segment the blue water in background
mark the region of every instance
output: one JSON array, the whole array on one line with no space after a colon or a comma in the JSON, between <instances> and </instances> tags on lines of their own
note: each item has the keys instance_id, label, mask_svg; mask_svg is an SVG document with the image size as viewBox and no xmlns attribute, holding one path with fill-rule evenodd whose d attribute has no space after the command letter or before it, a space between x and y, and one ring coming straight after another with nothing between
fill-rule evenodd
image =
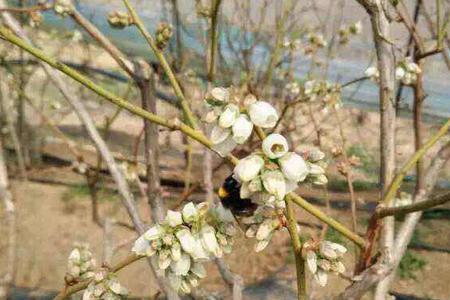
<instances>
[{"instance_id":1,"label":"blue water in background","mask_svg":"<svg viewBox=\"0 0 450 300\"><path fill-rule=\"evenodd\" d=\"M111 9L109 5L105 5L85 3L77 3L77 7L82 14L89 19L107 36L111 39L126 53L133 56L141 56L149 59L153 59L151 52L136 28L131 27L120 30L114 29L109 26L106 16ZM450 118L450 71L443 74L426 74L425 84L427 97L425 102L424 113L437 118ZM366 109L378 109L378 88L376 84L368 80L354 85L343 90L344 105ZM343 83L363 76L365 70L369 65L370 61L356 58L346 59L336 58L330 62L328 76L329 80ZM78 28L70 18L60 18L50 11L44 13L46 27L70 30ZM189 47L192 52L204 53L203 45L196 40L193 33L201 28L194 24L185 24L185 28L193 32L182 32L183 45ZM148 10L147 13L140 13L150 32L154 31L159 19L159 15L157 11ZM269 49L257 45L253 59L253 64L259 65L268 63ZM412 89L407 87L403 89L403 100L401 104L402 110L410 111L412 107ZM307 58L300 58L296 60L297 74L300 78L304 77L309 68L310 62ZM231 65L234 58L231 49L227 49L225 38L221 36L222 51L225 58ZM367 50L367 46L361 42L353 41L350 47L354 50ZM238 29L231 28L231 34L239 34Z\"/></svg>"}]
</instances>

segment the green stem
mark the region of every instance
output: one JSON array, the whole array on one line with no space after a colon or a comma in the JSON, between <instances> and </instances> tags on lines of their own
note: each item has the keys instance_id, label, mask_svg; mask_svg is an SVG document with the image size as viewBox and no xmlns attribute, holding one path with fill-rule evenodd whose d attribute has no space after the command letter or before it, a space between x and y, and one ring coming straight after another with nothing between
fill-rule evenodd
<instances>
[{"instance_id":1,"label":"green stem","mask_svg":"<svg viewBox=\"0 0 450 300\"><path fill-rule=\"evenodd\" d=\"M291 237L292 245L294 252L296 267L297 278L298 300L306 300L306 281L305 262L302 256L302 247L297 227L297 223L294 212L291 196L288 195L286 198L286 215L288 223L288 229Z\"/></svg>"},{"instance_id":2,"label":"green stem","mask_svg":"<svg viewBox=\"0 0 450 300\"><path fill-rule=\"evenodd\" d=\"M362 248L365 244L365 240L361 237L347 228L343 225L327 215L319 209L298 195L294 193L290 193L289 196L291 197L292 201L323 222L327 224Z\"/></svg>"},{"instance_id":3,"label":"green stem","mask_svg":"<svg viewBox=\"0 0 450 300\"><path fill-rule=\"evenodd\" d=\"M393 180L388 189L382 202L384 205L389 206L401 185L405 176L410 169L416 165L417 161L421 159L426 153L442 136L446 135L450 127L450 119L448 119L446 123L417 151L414 154L406 163L400 170Z\"/></svg>"},{"instance_id":4,"label":"green stem","mask_svg":"<svg viewBox=\"0 0 450 300\"><path fill-rule=\"evenodd\" d=\"M188 103L183 93L180 85L176 77L169 64L164 56L163 51L158 48L153 38L147 30L142 20L138 15L136 11L128 0L123 0L123 1L129 12L132 18L134 23L145 39L154 53L156 57L159 61L167 76L172 86L177 97L179 98L181 107L188 123L192 128L197 128L196 119L193 113L189 107Z\"/></svg>"}]
</instances>

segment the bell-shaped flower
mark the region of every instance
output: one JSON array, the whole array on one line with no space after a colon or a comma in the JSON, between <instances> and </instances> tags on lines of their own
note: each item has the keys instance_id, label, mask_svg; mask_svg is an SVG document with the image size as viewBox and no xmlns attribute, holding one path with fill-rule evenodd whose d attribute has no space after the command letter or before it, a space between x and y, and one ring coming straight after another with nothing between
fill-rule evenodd
<instances>
[{"instance_id":1,"label":"bell-shaped flower","mask_svg":"<svg viewBox=\"0 0 450 300\"><path fill-rule=\"evenodd\" d=\"M230 134L225 140L217 144L213 145L212 149L217 152L220 156L224 157L226 156L232 151L236 148L237 144L236 142ZM226 131L230 132L229 130Z\"/></svg>"},{"instance_id":2,"label":"bell-shaped flower","mask_svg":"<svg viewBox=\"0 0 450 300\"><path fill-rule=\"evenodd\" d=\"M211 132L210 138L212 143L215 145L221 144L222 143L231 135L231 131L229 129L221 127L222 126L214 126Z\"/></svg>"},{"instance_id":3,"label":"bell-shaped flower","mask_svg":"<svg viewBox=\"0 0 450 300\"><path fill-rule=\"evenodd\" d=\"M395 74L396 80L400 80L404 78L405 74L406 73L404 68L399 66L395 70Z\"/></svg>"},{"instance_id":4,"label":"bell-shaped flower","mask_svg":"<svg viewBox=\"0 0 450 300\"><path fill-rule=\"evenodd\" d=\"M317 164L311 163L309 163L309 174L312 175L321 175L325 173L325 171L322 167Z\"/></svg>"},{"instance_id":5,"label":"bell-shaped flower","mask_svg":"<svg viewBox=\"0 0 450 300\"><path fill-rule=\"evenodd\" d=\"M326 286L328 277L327 272L319 269L315 274L314 277L316 281L317 281L319 285L323 287Z\"/></svg>"},{"instance_id":6,"label":"bell-shaped flower","mask_svg":"<svg viewBox=\"0 0 450 300\"><path fill-rule=\"evenodd\" d=\"M206 225L208 226L203 226L200 232L201 242L203 247L207 252L211 253L215 256L217 257L221 257L222 256L222 252L220 247L217 241L214 228L211 226Z\"/></svg>"},{"instance_id":7,"label":"bell-shaped flower","mask_svg":"<svg viewBox=\"0 0 450 300\"><path fill-rule=\"evenodd\" d=\"M327 242L334 251L337 252L338 255L341 256L347 252L347 248L337 243L330 242L328 241L324 241Z\"/></svg>"},{"instance_id":8,"label":"bell-shaped flower","mask_svg":"<svg viewBox=\"0 0 450 300\"><path fill-rule=\"evenodd\" d=\"M321 151L317 149L312 149L308 154L307 160L310 162L314 163L319 161L325 158L325 154Z\"/></svg>"},{"instance_id":9,"label":"bell-shaped flower","mask_svg":"<svg viewBox=\"0 0 450 300\"><path fill-rule=\"evenodd\" d=\"M240 195L241 199L249 199L252 194L252 193L249 188L249 186L250 182L248 181L242 183L240 189Z\"/></svg>"},{"instance_id":10,"label":"bell-shaped flower","mask_svg":"<svg viewBox=\"0 0 450 300\"><path fill-rule=\"evenodd\" d=\"M237 105L233 104L228 104L224 109L219 118L218 125L223 128L227 128L231 127L239 116L239 108Z\"/></svg>"},{"instance_id":11,"label":"bell-shaped flower","mask_svg":"<svg viewBox=\"0 0 450 300\"><path fill-rule=\"evenodd\" d=\"M259 240L264 240L270 237L270 236L274 229L273 223L271 219L266 219L259 227L256 233L256 239Z\"/></svg>"},{"instance_id":12,"label":"bell-shaped flower","mask_svg":"<svg viewBox=\"0 0 450 300\"><path fill-rule=\"evenodd\" d=\"M328 183L328 178L323 174L319 175L317 175L313 176L312 181L313 184L320 185L324 185Z\"/></svg>"},{"instance_id":13,"label":"bell-shaped flower","mask_svg":"<svg viewBox=\"0 0 450 300\"><path fill-rule=\"evenodd\" d=\"M244 182L249 181L253 179L257 176L264 165L264 161L262 157L258 155L250 155L240 160L234 169L234 173L236 177L236 179L240 181L240 182Z\"/></svg>"},{"instance_id":14,"label":"bell-shaped flower","mask_svg":"<svg viewBox=\"0 0 450 300\"><path fill-rule=\"evenodd\" d=\"M325 271L329 271L331 268L331 262L329 260L323 259L319 259L317 263L317 266L321 269Z\"/></svg>"},{"instance_id":15,"label":"bell-shaped flower","mask_svg":"<svg viewBox=\"0 0 450 300\"><path fill-rule=\"evenodd\" d=\"M335 261L331 262L330 270L334 272L340 274L344 273L346 269L344 264L340 261Z\"/></svg>"},{"instance_id":16,"label":"bell-shaped flower","mask_svg":"<svg viewBox=\"0 0 450 300\"><path fill-rule=\"evenodd\" d=\"M281 171L277 170L271 170L264 172L261 176L263 185L267 192L275 196L279 200L283 200L286 194L286 184L285 179Z\"/></svg>"},{"instance_id":17,"label":"bell-shaped flower","mask_svg":"<svg viewBox=\"0 0 450 300\"><path fill-rule=\"evenodd\" d=\"M159 225L157 224L148 229L144 234L144 236L148 241L152 241L160 238L163 233L163 228Z\"/></svg>"},{"instance_id":18,"label":"bell-shaped flower","mask_svg":"<svg viewBox=\"0 0 450 300\"><path fill-rule=\"evenodd\" d=\"M206 113L202 119L205 122L210 124L216 122L220 115L221 111L221 109L217 107L214 107L214 108Z\"/></svg>"},{"instance_id":19,"label":"bell-shaped flower","mask_svg":"<svg viewBox=\"0 0 450 300\"><path fill-rule=\"evenodd\" d=\"M377 67L376 66L372 66L368 68L367 68L365 72L365 75L368 77L372 79L376 79L379 78L379 72Z\"/></svg>"},{"instance_id":20,"label":"bell-shaped flower","mask_svg":"<svg viewBox=\"0 0 450 300\"><path fill-rule=\"evenodd\" d=\"M199 213L198 210L193 202L189 202L183 207L182 212L182 217L185 223L190 223L196 220L198 216Z\"/></svg>"},{"instance_id":21,"label":"bell-shaped flower","mask_svg":"<svg viewBox=\"0 0 450 300\"><path fill-rule=\"evenodd\" d=\"M255 252L259 252L263 250L267 247L270 242L270 241L271 236L270 238L264 240L258 241L257 242L255 245Z\"/></svg>"},{"instance_id":22,"label":"bell-shaped flower","mask_svg":"<svg viewBox=\"0 0 450 300\"><path fill-rule=\"evenodd\" d=\"M265 155L271 159L276 159L281 157L285 155L288 151L288 145L287 141L282 135L278 134L274 133L276 134L271 134L265 138L262 144L262 149Z\"/></svg>"},{"instance_id":23,"label":"bell-shaped flower","mask_svg":"<svg viewBox=\"0 0 450 300\"><path fill-rule=\"evenodd\" d=\"M163 250L159 251L158 256L158 267L162 270L164 270L168 268L171 263L170 251L166 249L167 250Z\"/></svg>"},{"instance_id":24,"label":"bell-shaped flower","mask_svg":"<svg viewBox=\"0 0 450 300\"><path fill-rule=\"evenodd\" d=\"M171 271L175 274L181 276L187 275L190 269L191 265L191 259L189 255L183 253L178 261L173 261L170 266Z\"/></svg>"},{"instance_id":25,"label":"bell-shaped flower","mask_svg":"<svg viewBox=\"0 0 450 300\"><path fill-rule=\"evenodd\" d=\"M293 152L289 152L279 159L279 163L281 167L283 173L286 178L292 181L296 182L303 181L309 173L309 167L301 156Z\"/></svg>"},{"instance_id":26,"label":"bell-shaped flower","mask_svg":"<svg viewBox=\"0 0 450 300\"><path fill-rule=\"evenodd\" d=\"M262 183L260 178L259 177L255 177L257 178L254 178L250 181L248 183L248 188L251 193L255 193L261 191L262 191Z\"/></svg>"},{"instance_id":27,"label":"bell-shaped flower","mask_svg":"<svg viewBox=\"0 0 450 300\"><path fill-rule=\"evenodd\" d=\"M253 103L248 106L248 113L253 124L262 128L271 128L275 126L277 122L279 117L277 112L275 108L269 103L264 101L258 101Z\"/></svg>"},{"instance_id":28,"label":"bell-shaped flower","mask_svg":"<svg viewBox=\"0 0 450 300\"><path fill-rule=\"evenodd\" d=\"M190 254L194 253L196 246L197 248L197 243L194 237L189 229L182 229L178 231L175 234L181 245L182 249L186 252Z\"/></svg>"},{"instance_id":29,"label":"bell-shaped flower","mask_svg":"<svg viewBox=\"0 0 450 300\"><path fill-rule=\"evenodd\" d=\"M328 259L335 259L339 256L338 255L334 249L331 242L327 241L322 241L320 244L320 252L322 256Z\"/></svg>"},{"instance_id":30,"label":"bell-shaped flower","mask_svg":"<svg viewBox=\"0 0 450 300\"><path fill-rule=\"evenodd\" d=\"M179 261L177 260L181 259L181 247L179 243L174 243L171 247L171 259L174 261Z\"/></svg>"},{"instance_id":31,"label":"bell-shaped flower","mask_svg":"<svg viewBox=\"0 0 450 300\"><path fill-rule=\"evenodd\" d=\"M216 87L212 89L210 93L212 99L220 103L223 103L228 102L230 94L228 89L226 88L220 87Z\"/></svg>"},{"instance_id":32,"label":"bell-shaped flower","mask_svg":"<svg viewBox=\"0 0 450 300\"><path fill-rule=\"evenodd\" d=\"M183 222L182 214L181 213L176 211L168 210L167 213L165 220L165 221L169 226L174 227L175 227L182 224Z\"/></svg>"},{"instance_id":33,"label":"bell-shaped flower","mask_svg":"<svg viewBox=\"0 0 450 300\"><path fill-rule=\"evenodd\" d=\"M154 251L150 246L150 244L148 240L146 239L144 235L142 235L136 240L132 248L132 251L137 255L145 255L149 256L153 255Z\"/></svg>"},{"instance_id":34,"label":"bell-shaped flower","mask_svg":"<svg viewBox=\"0 0 450 300\"><path fill-rule=\"evenodd\" d=\"M232 127L232 132L234 141L238 144L243 144L250 136L252 132L253 128L253 124L246 115L242 114L235 120L235 121Z\"/></svg>"},{"instance_id":35,"label":"bell-shaped flower","mask_svg":"<svg viewBox=\"0 0 450 300\"><path fill-rule=\"evenodd\" d=\"M315 252L313 251L307 251L306 256L306 260L308 267L312 273L316 273L317 269L317 256Z\"/></svg>"}]
</instances>

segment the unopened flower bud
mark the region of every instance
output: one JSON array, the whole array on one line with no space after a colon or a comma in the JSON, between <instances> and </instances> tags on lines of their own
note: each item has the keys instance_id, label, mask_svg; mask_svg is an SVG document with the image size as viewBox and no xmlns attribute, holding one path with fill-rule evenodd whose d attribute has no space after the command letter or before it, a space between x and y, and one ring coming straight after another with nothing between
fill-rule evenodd
<instances>
[{"instance_id":1,"label":"unopened flower bud","mask_svg":"<svg viewBox=\"0 0 450 300\"><path fill-rule=\"evenodd\" d=\"M108 14L108 16L107 20L111 27L119 29L122 29L129 26L133 23L132 18L128 13L119 11L113 11Z\"/></svg>"},{"instance_id":2,"label":"unopened flower bud","mask_svg":"<svg viewBox=\"0 0 450 300\"><path fill-rule=\"evenodd\" d=\"M158 24L158 25L155 36L156 36L156 43L157 47L161 50L163 50L166 48L173 33L172 25L164 22L162 22Z\"/></svg>"}]
</instances>

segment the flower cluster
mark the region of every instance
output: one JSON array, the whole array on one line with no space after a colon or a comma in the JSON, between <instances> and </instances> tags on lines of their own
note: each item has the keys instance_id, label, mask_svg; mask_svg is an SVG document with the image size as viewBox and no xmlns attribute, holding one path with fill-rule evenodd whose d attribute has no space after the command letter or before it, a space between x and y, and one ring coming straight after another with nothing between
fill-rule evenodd
<instances>
[{"instance_id":1,"label":"flower cluster","mask_svg":"<svg viewBox=\"0 0 450 300\"><path fill-rule=\"evenodd\" d=\"M152 226L147 232L136 240L132 250L138 255L149 256L160 271L165 273L175 289L188 294L191 288L197 286L199 280L205 276L205 272L201 263L207 261L212 257L220 257L225 253L230 253L233 242L233 236L236 231L232 223L233 217L229 211L220 206L211 209L206 202L196 205L189 201L180 212L169 210L164 221L160 224Z\"/></svg>"},{"instance_id":2,"label":"flower cluster","mask_svg":"<svg viewBox=\"0 0 450 300\"><path fill-rule=\"evenodd\" d=\"M208 111L203 119L206 123L213 124L213 126L210 137L216 151L225 156L235 148L238 144L242 144L249 138L253 131L254 125L263 128L273 128L276 124L278 120L278 114L276 110L270 103L263 101L259 101L252 95L246 96L242 104L242 111L239 101L230 95L230 90L222 87L216 87L209 93L205 99L207 105Z\"/></svg>"},{"instance_id":3,"label":"flower cluster","mask_svg":"<svg viewBox=\"0 0 450 300\"><path fill-rule=\"evenodd\" d=\"M105 269L95 274L94 279L87 287L83 294L82 300L95 300L99 299L110 300L116 300L125 299L128 293L128 290L120 284L115 274L113 273L108 273Z\"/></svg>"},{"instance_id":4,"label":"flower cluster","mask_svg":"<svg viewBox=\"0 0 450 300\"><path fill-rule=\"evenodd\" d=\"M283 229L286 222L285 217L282 211L272 209L266 206L260 206L251 217L245 218L242 220L242 224L248 226L245 233L246 237L251 238L256 238L255 251L259 252L266 248L270 241L273 235L276 230Z\"/></svg>"},{"instance_id":5,"label":"flower cluster","mask_svg":"<svg viewBox=\"0 0 450 300\"><path fill-rule=\"evenodd\" d=\"M342 44L347 44L349 40L351 35L353 35L355 36L361 33L362 31L362 25L361 21L359 21L349 26L345 26L341 28L340 29L338 33L339 35L339 43Z\"/></svg>"},{"instance_id":6,"label":"flower cluster","mask_svg":"<svg viewBox=\"0 0 450 300\"><path fill-rule=\"evenodd\" d=\"M412 204L413 201L412 196L411 194L404 192L400 192L400 193L399 197L395 198L393 204L396 207L398 207L407 205Z\"/></svg>"},{"instance_id":7,"label":"flower cluster","mask_svg":"<svg viewBox=\"0 0 450 300\"><path fill-rule=\"evenodd\" d=\"M287 83L285 87L288 92L289 95L293 97L295 97L299 95L301 91L300 86L297 81L292 81L292 82Z\"/></svg>"},{"instance_id":8,"label":"flower cluster","mask_svg":"<svg viewBox=\"0 0 450 300\"><path fill-rule=\"evenodd\" d=\"M406 58L398 63L398 66L396 67L395 74L396 80L400 80L403 84L408 85L410 85L416 82L417 78L417 74L421 73L421 70L417 64L411 61L411 58Z\"/></svg>"},{"instance_id":9,"label":"flower cluster","mask_svg":"<svg viewBox=\"0 0 450 300\"><path fill-rule=\"evenodd\" d=\"M312 32L314 33L310 33L306 36L308 45L305 47L304 51L306 55L315 53L319 49L323 48L327 46L327 41L325 41L324 36L320 33L316 33Z\"/></svg>"},{"instance_id":10,"label":"flower cluster","mask_svg":"<svg viewBox=\"0 0 450 300\"><path fill-rule=\"evenodd\" d=\"M311 175L313 182L318 183L326 178L324 169L316 163L324 157L317 160L307 161L301 156L294 152L289 152L288 142L281 134L271 134L263 140L262 147L262 153L254 153L240 160L234 170L234 176L241 184L240 194L241 198L249 198L257 203L276 208L284 208L285 204L284 199L285 195L295 189L298 183L304 181L306 177Z\"/></svg>"},{"instance_id":11,"label":"flower cluster","mask_svg":"<svg viewBox=\"0 0 450 300\"><path fill-rule=\"evenodd\" d=\"M411 61L411 58L406 58L398 63L395 72L395 78L400 81L405 85L410 85L415 83L417 79L417 75L421 73L422 71L419 66L415 63ZM375 66L371 66L365 71L365 75L378 84L380 74L378 68Z\"/></svg>"},{"instance_id":12,"label":"flower cluster","mask_svg":"<svg viewBox=\"0 0 450 300\"><path fill-rule=\"evenodd\" d=\"M329 273L341 274L345 272L345 267L342 261L342 257L348 251L345 247L339 244L324 240L319 242L315 241L309 241L305 243L302 249L302 253L307 263L309 269L314 275L315 280L322 286L326 285Z\"/></svg>"},{"instance_id":13,"label":"flower cluster","mask_svg":"<svg viewBox=\"0 0 450 300\"><path fill-rule=\"evenodd\" d=\"M300 39L293 39L285 38L283 42L283 47L290 50L298 50L300 49L302 44Z\"/></svg>"},{"instance_id":14,"label":"flower cluster","mask_svg":"<svg viewBox=\"0 0 450 300\"><path fill-rule=\"evenodd\" d=\"M375 66L370 66L370 67L366 69L365 74L369 79L377 83L378 83L380 74L378 68Z\"/></svg>"},{"instance_id":15,"label":"flower cluster","mask_svg":"<svg viewBox=\"0 0 450 300\"><path fill-rule=\"evenodd\" d=\"M163 50L166 48L173 34L173 32L172 25L168 23L162 22L160 23L159 23L155 33L156 39L156 44L158 48L158 49Z\"/></svg>"},{"instance_id":16,"label":"flower cluster","mask_svg":"<svg viewBox=\"0 0 450 300\"><path fill-rule=\"evenodd\" d=\"M128 13L119 11L113 11L108 14L107 20L111 27L115 28L122 29L131 25L133 22L132 18Z\"/></svg>"},{"instance_id":17,"label":"flower cluster","mask_svg":"<svg viewBox=\"0 0 450 300\"><path fill-rule=\"evenodd\" d=\"M327 81L313 80L309 80L304 83L303 91L303 95L310 101L315 101L319 100L322 102L323 108L326 111L329 107L340 108L342 104L341 101L341 88L339 84L334 84Z\"/></svg>"},{"instance_id":18,"label":"flower cluster","mask_svg":"<svg viewBox=\"0 0 450 300\"><path fill-rule=\"evenodd\" d=\"M54 12L64 17L72 13L74 9L74 7L71 0L56 0L54 3Z\"/></svg>"},{"instance_id":19,"label":"flower cluster","mask_svg":"<svg viewBox=\"0 0 450 300\"><path fill-rule=\"evenodd\" d=\"M88 245L84 244L76 244L74 249L71 252L68 258L67 274L73 279L80 280L84 280L90 278L94 276L95 260L93 257Z\"/></svg>"}]
</instances>

